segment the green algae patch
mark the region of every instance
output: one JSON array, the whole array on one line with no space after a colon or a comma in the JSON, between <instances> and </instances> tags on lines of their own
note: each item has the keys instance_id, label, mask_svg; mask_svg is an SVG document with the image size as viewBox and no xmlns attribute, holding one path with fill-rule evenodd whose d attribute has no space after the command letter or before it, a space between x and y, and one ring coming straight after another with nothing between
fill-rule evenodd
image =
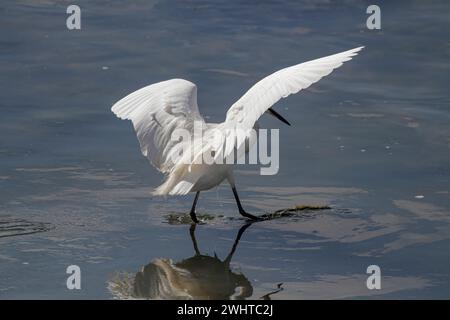
<instances>
[{"instance_id":1,"label":"green algae patch","mask_svg":"<svg viewBox=\"0 0 450 320\"><path fill-rule=\"evenodd\" d=\"M315 212L318 211L326 210L330 210L331 208L330 206L314 205L296 205L295 207L282 209L276 211L272 213L267 213L260 216L261 219L267 220L285 217L288 217L299 216L300 212L304 217L305 215L309 216Z\"/></svg>"},{"instance_id":2,"label":"green algae patch","mask_svg":"<svg viewBox=\"0 0 450 320\"><path fill-rule=\"evenodd\" d=\"M189 214L177 214L173 213L175 214L170 214L166 216L165 215L166 223L173 225L183 225L192 224L193 222ZM216 216L208 214L197 214L197 217L200 222L201 223L205 223L219 217L223 217L223 215Z\"/></svg>"}]
</instances>

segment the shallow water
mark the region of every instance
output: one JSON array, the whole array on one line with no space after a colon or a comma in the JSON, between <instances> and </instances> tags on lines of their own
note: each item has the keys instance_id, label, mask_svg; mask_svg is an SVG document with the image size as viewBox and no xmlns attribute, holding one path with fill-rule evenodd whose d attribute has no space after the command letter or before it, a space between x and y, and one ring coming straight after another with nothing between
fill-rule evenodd
<instances>
[{"instance_id":1,"label":"shallow water","mask_svg":"<svg viewBox=\"0 0 450 320\"><path fill-rule=\"evenodd\" d=\"M76 2L82 7L82 31L68 31L65 27L67 1L2 1L0 27L0 298L205 298L300 299L323 298L450 298L450 143L448 7L445 1L429 3L413 1L382 4L382 31L368 31L365 26L367 3L346 0L339 5L326 1L236 2L137 1L132 4L115 1ZM255 165L238 168L237 183L244 206L252 213L262 214L299 205L331 206L329 210L307 210L246 226L238 216L231 191L225 184L200 196L198 210L205 222L192 230L186 215L193 197L153 198L149 192L163 180L141 155L130 123L116 119L109 109L115 101L143 85L176 77L189 79L199 86L199 109L209 121L222 121L228 107L258 79L280 68L365 44L366 48L358 57L304 92L279 102L274 108L289 119L293 127L281 126L280 171L276 176L260 176ZM66 266L79 265L82 272L82 290L66 289ZM368 290L366 268L375 263L382 271L382 290ZM274 119L263 117L261 124L266 127L280 127ZM233 257L226 260L235 243Z\"/></svg>"}]
</instances>

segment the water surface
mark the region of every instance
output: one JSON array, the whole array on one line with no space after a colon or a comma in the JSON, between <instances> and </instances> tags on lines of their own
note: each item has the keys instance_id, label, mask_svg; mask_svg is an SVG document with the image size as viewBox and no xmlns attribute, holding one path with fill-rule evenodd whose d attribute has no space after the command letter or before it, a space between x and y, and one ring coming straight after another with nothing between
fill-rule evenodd
<instances>
[{"instance_id":1,"label":"water surface","mask_svg":"<svg viewBox=\"0 0 450 320\"><path fill-rule=\"evenodd\" d=\"M382 31L367 31L365 24L367 2L291 1L268 2L260 1L157 1L77 1L82 10L82 30L67 31L65 24L68 1L2 1L0 16L0 298L62 298L66 299L157 298L325 299L348 298L450 298L450 147L448 2L399 1L382 3ZM253 214L262 214L299 205L331 206L329 210L306 210L287 217L247 225L238 216L231 191L226 184L201 195L197 211L207 222L193 229L185 217L193 197L153 198L149 193L164 180L140 153L131 123L117 119L110 111L111 105L126 94L148 84L176 77L193 81L199 86L199 108L208 121L222 121L229 106L260 78L280 68L363 45L367 46L358 57L304 92L279 102L276 107L294 126L282 126L274 119L262 117L262 127L280 127L280 172L274 176L260 176L258 166L238 167L237 182L244 206ZM78 264L82 271L82 290L66 289L66 266ZM366 289L366 267L379 264L382 274L382 290Z\"/></svg>"}]
</instances>

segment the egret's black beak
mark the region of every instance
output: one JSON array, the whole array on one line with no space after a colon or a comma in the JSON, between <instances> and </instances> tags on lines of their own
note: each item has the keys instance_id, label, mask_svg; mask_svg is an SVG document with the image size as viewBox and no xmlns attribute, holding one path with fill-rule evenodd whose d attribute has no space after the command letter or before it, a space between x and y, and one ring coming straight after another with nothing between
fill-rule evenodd
<instances>
[{"instance_id":1,"label":"egret's black beak","mask_svg":"<svg viewBox=\"0 0 450 320\"><path fill-rule=\"evenodd\" d=\"M270 107L267 111L267 112L281 121L286 124L290 126L292 125L283 117L278 113L271 108Z\"/></svg>"}]
</instances>

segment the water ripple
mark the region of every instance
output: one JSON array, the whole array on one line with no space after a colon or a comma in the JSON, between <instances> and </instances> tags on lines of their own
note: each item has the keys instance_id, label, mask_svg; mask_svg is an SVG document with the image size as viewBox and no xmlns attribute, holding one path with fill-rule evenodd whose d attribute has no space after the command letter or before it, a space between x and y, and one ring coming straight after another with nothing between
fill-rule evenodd
<instances>
[{"instance_id":1,"label":"water ripple","mask_svg":"<svg viewBox=\"0 0 450 320\"><path fill-rule=\"evenodd\" d=\"M44 222L39 222L31 221L23 219L14 218L10 216L0 216L0 238L31 234L48 231L54 228L52 224Z\"/></svg>"}]
</instances>

